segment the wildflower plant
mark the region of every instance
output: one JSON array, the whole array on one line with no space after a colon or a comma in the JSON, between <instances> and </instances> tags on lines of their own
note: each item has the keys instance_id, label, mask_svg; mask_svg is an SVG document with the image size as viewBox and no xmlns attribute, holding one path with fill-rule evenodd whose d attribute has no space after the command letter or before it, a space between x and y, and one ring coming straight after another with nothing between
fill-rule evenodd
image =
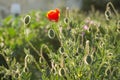
<instances>
[{"instance_id":1,"label":"wildflower plant","mask_svg":"<svg viewBox=\"0 0 120 80\"><path fill-rule=\"evenodd\" d=\"M65 14L57 10L59 9L52 10L47 12L47 18L45 17L46 13L33 11L24 17L22 16L15 20L20 23L15 23L13 28L13 25L14 21L12 21L11 17L9 17L3 20L4 24L4 27L0 27L0 54L2 58L0 58L0 71L0 78L2 79L7 78L8 80L12 79L13 80L34 80L32 79L39 80L94 80L116 80L120 79L120 53L120 22L119 18L120 16L112 4L112 3L109 2L106 7L105 15L98 13L99 12L90 13L86 19L86 14L82 14L77 12L72 12L68 7L65 12Z\"/></svg>"}]
</instances>

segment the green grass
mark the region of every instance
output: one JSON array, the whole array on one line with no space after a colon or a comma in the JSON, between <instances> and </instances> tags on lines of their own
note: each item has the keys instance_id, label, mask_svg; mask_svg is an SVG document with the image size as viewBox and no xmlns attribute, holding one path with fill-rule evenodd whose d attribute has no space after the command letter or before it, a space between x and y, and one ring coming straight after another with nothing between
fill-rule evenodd
<instances>
[{"instance_id":1,"label":"green grass","mask_svg":"<svg viewBox=\"0 0 120 80\"><path fill-rule=\"evenodd\" d=\"M20 16L16 18L14 18L10 16L4 19L0 28L0 54L5 58L6 62L2 62L1 58L0 61L0 73L4 73L4 77L10 75L11 75L13 80L66 80L119 80L120 78L120 19L119 21L120 15L115 15L113 11L110 15L97 12L84 13L84 12L69 11L69 15L64 15L66 14L65 12L61 10L61 15L60 19L57 23L48 21L46 17L46 13L37 11L35 11L28 13L30 17L27 16L27 19L25 14ZM8 69L3 65L7 62L7 63L9 67ZM85 26L87 27L85 30Z\"/></svg>"}]
</instances>

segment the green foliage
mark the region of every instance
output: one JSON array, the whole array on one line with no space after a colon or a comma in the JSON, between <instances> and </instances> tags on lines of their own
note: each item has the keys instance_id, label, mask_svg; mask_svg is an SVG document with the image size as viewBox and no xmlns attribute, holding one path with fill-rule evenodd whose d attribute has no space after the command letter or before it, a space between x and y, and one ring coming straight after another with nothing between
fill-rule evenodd
<instances>
[{"instance_id":1,"label":"green foliage","mask_svg":"<svg viewBox=\"0 0 120 80\"><path fill-rule=\"evenodd\" d=\"M120 17L114 8L114 6L110 3L109 2L106 9L109 13L105 12L105 15L98 12L92 12L88 15L89 14L85 15L84 13L73 12L69 10L65 11L68 13L63 13L61 12L62 17L60 19L58 23L48 21L44 12L38 12L34 11L27 14L27 16L23 15L16 18L14 18L10 16L3 20L3 24L0 28L0 53L2 58L0 58L0 71L0 75L1 79L6 78L6 76L10 77L14 80L116 80L120 79L120 23ZM68 14L65 16L63 15ZM111 15L109 15L110 12ZM7 65L8 67L5 66Z\"/></svg>"}]
</instances>

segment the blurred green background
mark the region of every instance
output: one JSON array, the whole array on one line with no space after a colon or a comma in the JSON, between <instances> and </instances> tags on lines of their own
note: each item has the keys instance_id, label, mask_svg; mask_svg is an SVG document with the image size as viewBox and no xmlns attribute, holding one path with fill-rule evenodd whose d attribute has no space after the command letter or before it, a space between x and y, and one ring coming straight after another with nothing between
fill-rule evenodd
<instances>
[{"instance_id":1,"label":"blurred green background","mask_svg":"<svg viewBox=\"0 0 120 80\"><path fill-rule=\"evenodd\" d=\"M60 8L64 8L69 7L71 9L76 10L74 9L79 10L88 11L94 8L94 9L102 11L105 11L105 7L107 3L107 2L111 1L115 7L116 9L120 10L120 0L8 0L10 1L6 0L0 0L0 18L4 18L9 15L12 14L14 15L15 13L20 14L27 13L31 11L31 10L46 11L51 10L49 9Z\"/></svg>"},{"instance_id":2,"label":"blurred green background","mask_svg":"<svg viewBox=\"0 0 120 80\"><path fill-rule=\"evenodd\" d=\"M120 0L83 0L83 5L82 9L86 11L89 10L91 10L91 7L93 7L98 10L105 11L105 7L108 2L112 2L116 9L117 8L119 11L120 9Z\"/></svg>"}]
</instances>

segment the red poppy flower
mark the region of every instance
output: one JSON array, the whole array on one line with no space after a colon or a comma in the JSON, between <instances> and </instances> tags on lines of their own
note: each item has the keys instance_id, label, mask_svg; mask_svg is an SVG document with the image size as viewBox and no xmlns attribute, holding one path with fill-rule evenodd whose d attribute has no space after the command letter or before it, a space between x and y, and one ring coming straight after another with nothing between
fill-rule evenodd
<instances>
[{"instance_id":1,"label":"red poppy flower","mask_svg":"<svg viewBox=\"0 0 120 80\"><path fill-rule=\"evenodd\" d=\"M47 16L47 18L51 21L53 21L58 22L60 15L60 11L57 9L53 10L48 11Z\"/></svg>"}]
</instances>

